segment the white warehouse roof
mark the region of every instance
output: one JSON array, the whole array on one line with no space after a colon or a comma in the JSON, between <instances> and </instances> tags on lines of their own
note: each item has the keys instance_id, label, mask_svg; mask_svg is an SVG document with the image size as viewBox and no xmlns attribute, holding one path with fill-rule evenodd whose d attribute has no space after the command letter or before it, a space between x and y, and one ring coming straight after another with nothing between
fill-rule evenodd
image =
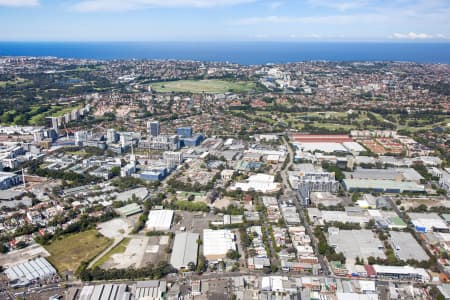
<instances>
[{"instance_id":1,"label":"white warehouse roof","mask_svg":"<svg viewBox=\"0 0 450 300\"><path fill-rule=\"evenodd\" d=\"M353 152L361 152L365 151L365 148L358 143L356 142L343 142L342 145L350 151Z\"/></svg>"},{"instance_id":2,"label":"white warehouse roof","mask_svg":"<svg viewBox=\"0 0 450 300\"><path fill-rule=\"evenodd\" d=\"M15 265L5 270L5 274L6 274L10 282L15 283L25 283L30 282L38 278L42 279L49 278L58 273L54 268L46 259L39 257L39 258Z\"/></svg>"},{"instance_id":3,"label":"white warehouse roof","mask_svg":"<svg viewBox=\"0 0 450 300\"><path fill-rule=\"evenodd\" d=\"M198 245L197 241L199 237L199 234L190 232L181 232L176 234L175 238L171 257L170 262L172 266L178 269L187 268L189 263L192 262L196 265L197 263Z\"/></svg>"},{"instance_id":4,"label":"white warehouse roof","mask_svg":"<svg viewBox=\"0 0 450 300\"><path fill-rule=\"evenodd\" d=\"M151 230L158 231L165 231L170 230L171 224L173 219L174 211L172 210L151 210L149 213L147 222L146 223L146 227Z\"/></svg>"},{"instance_id":5,"label":"white warehouse roof","mask_svg":"<svg viewBox=\"0 0 450 300\"><path fill-rule=\"evenodd\" d=\"M229 230L219 230L203 229L203 253L206 258L211 260L224 258L229 250L236 250L235 238L233 233Z\"/></svg>"},{"instance_id":6,"label":"white warehouse roof","mask_svg":"<svg viewBox=\"0 0 450 300\"><path fill-rule=\"evenodd\" d=\"M342 144L333 142L315 142L313 143L294 143L304 152L310 152L312 153L316 151L320 151L325 153L342 152L346 152L348 151Z\"/></svg>"}]
</instances>

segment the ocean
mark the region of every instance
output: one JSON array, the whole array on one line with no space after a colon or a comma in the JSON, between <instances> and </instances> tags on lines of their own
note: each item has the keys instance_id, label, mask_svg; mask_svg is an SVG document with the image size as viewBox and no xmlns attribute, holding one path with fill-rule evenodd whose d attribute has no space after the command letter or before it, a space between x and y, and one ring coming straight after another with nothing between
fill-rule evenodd
<instances>
[{"instance_id":1,"label":"ocean","mask_svg":"<svg viewBox=\"0 0 450 300\"><path fill-rule=\"evenodd\" d=\"M323 42L202 42L195 43L190 42L0 42L0 56L53 56L63 58L78 58L108 60L117 59L167 59L231 62L245 65L275 63L282 63L317 60L334 61L404 61L424 63L441 63L450 64L450 43L399 43L389 42L383 43Z\"/></svg>"}]
</instances>

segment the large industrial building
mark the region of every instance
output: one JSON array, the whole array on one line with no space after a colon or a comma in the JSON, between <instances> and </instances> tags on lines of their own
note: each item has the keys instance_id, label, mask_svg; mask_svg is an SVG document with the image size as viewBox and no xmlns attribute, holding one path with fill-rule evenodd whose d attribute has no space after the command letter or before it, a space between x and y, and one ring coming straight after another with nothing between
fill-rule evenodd
<instances>
[{"instance_id":1,"label":"large industrial building","mask_svg":"<svg viewBox=\"0 0 450 300\"><path fill-rule=\"evenodd\" d=\"M117 284L107 284L84 286L79 293L78 300L133 300L156 299L154 300L164 299L164 295L167 291L167 285L166 281L151 280L147 281L137 281L135 285Z\"/></svg>"},{"instance_id":2,"label":"large industrial building","mask_svg":"<svg viewBox=\"0 0 450 300\"><path fill-rule=\"evenodd\" d=\"M369 214L362 210L360 213L350 212L348 210L344 211L336 211L320 210L316 208L308 208L308 213L309 217L313 223L318 225L322 225L326 222L334 222L351 223L364 225L370 221L371 217ZM355 210L358 208L354 208Z\"/></svg>"},{"instance_id":3,"label":"large industrial building","mask_svg":"<svg viewBox=\"0 0 450 300\"><path fill-rule=\"evenodd\" d=\"M417 232L423 232L423 233L436 231L437 232L448 232L449 228L446 222L436 213L409 213L408 215L414 227Z\"/></svg>"},{"instance_id":4,"label":"large industrial building","mask_svg":"<svg viewBox=\"0 0 450 300\"><path fill-rule=\"evenodd\" d=\"M417 171L411 168L399 168L377 169L368 169L358 168L353 172L344 172L346 178L352 179L379 180L407 181L410 182L420 183L423 178Z\"/></svg>"},{"instance_id":5,"label":"large industrial building","mask_svg":"<svg viewBox=\"0 0 450 300\"><path fill-rule=\"evenodd\" d=\"M57 271L55 269L46 259L40 257L33 260L30 260L10 267L5 270L5 273L8 278L10 285L14 287L26 286L34 282L50 279L57 275Z\"/></svg>"},{"instance_id":6,"label":"large industrial building","mask_svg":"<svg viewBox=\"0 0 450 300\"><path fill-rule=\"evenodd\" d=\"M293 142L308 143L336 143L353 142L353 139L347 135L331 135L323 134L325 135L319 134L316 135L312 134L296 134L292 135L292 137Z\"/></svg>"},{"instance_id":7,"label":"large industrial building","mask_svg":"<svg viewBox=\"0 0 450 300\"><path fill-rule=\"evenodd\" d=\"M180 232L175 235L174 243L170 260L170 264L177 269L187 269L189 264L191 262L197 265L198 244L199 234L190 232Z\"/></svg>"},{"instance_id":8,"label":"large industrial building","mask_svg":"<svg viewBox=\"0 0 450 300\"><path fill-rule=\"evenodd\" d=\"M229 230L219 230L203 229L203 253L206 259L210 261L216 261L224 259L226 255L229 250L236 250L235 235Z\"/></svg>"},{"instance_id":9,"label":"large industrial building","mask_svg":"<svg viewBox=\"0 0 450 300\"><path fill-rule=\"evenodd\" d=\"M259 173L258 174L252 175L248 178L247 182L238 182L234 184L231 188L233 190L239 189L243 191L248 191L252 190L257 191L264 193L271 193L276 192L281 189L281 184L276 182L275 181L275 176L271 175Z\"/></svg>"},{"instance_id":10,"label":"large industrial building","mask_svg":"<svg viewBox=\"0 0 450 300\"><path fill-rule=\"evenodd\" d=\"M369 277L376 277L380 279L386 278L389 279L412 280L423 282L429 282L430 276L425 269L420 268L416 268L409 266L395 266L373 265L364 265L365 268Z\"/></svg>"},{"instance_id":11,"label":"large industrial building","mask_svg":"<svg viewBox=\"0 0 450 300\"><path fill-rule=\"evenodd\" d=\"M421 192L425 192L425 187L416 183L404 181L386 180L351 179L344 179L342 183L345 190L351 192L359 191L364 192L377 192L394 193L413 192L417 193Z\"/></svg>"},{"instance_id":12,"label":"large industrial building","mask_svg":"<svg viewBox=\"0 0 450 300\"><path fill-rule=\"evenodd\" d=\"M154 231L166 231L170 230L172 221L173 220L174 212L173 210L152 210L149 212L148 219L146 225L147 229Z\"/></svg>"},{"instance_id":13,"label":"large industrial building","mask_svg":"<svg viewBox=\"0 0 450 300\"><path fill-rule=\"evenodd\" d=\"M343 186L346 190L351 192L356 191L368 191L392 193L413 192L425 192L425 187L419 183L424 179L418 172L411 168L399 168L377 169L368 169L358 168L353 172L345 172L346 179L343 180Z\"/></svg>"}]
</instances>

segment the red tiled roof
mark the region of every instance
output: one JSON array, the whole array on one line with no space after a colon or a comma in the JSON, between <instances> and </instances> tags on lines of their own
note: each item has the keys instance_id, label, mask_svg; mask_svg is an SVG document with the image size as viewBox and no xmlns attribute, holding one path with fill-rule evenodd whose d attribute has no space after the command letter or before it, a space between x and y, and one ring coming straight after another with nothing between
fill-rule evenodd
<instances>
[{"instance_id":1,"label":"red tiled roof","mask_svg":"<svg viewBox=\"0 0 450 300\"><path fill-rule=\"evenodd\" d=\"M369 277L377 275L376 274L376 272L372 265L364 265L365 271L366 269L367 274Z\"/></svg>"}]
</instances>

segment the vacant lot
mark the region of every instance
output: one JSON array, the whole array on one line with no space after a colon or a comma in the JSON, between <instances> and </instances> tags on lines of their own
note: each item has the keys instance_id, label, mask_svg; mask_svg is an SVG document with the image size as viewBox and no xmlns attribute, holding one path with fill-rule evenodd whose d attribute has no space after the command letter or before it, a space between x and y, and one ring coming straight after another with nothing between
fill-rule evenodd
<instances>
[{"instance_id":1,"label":"vacant lot","mask_svg":"<svg viewBox=\"0 0 450 300\"><path fill-rule=\"evenodd\" d=\"M113 248L106 254L97 261L93 266L93 268L98 267L100 267L106 262L115 254L121 254L125 252L130 241L130 238L125 238L117 245Z\"/></svg>"},{"instance_id":2,"label":"vacant lot","mask_svg":"<svg viewBox=\"0 0 450 300\"><path fill-rule=\"evenodd\" d=\"M182 80L178 81L161 82L152 84L152 89L158 92L165 93L175 92L200 93L204 92L207 93L223 93L228 92L245 93L252 90L256 89L256 84L254 82L238 81L212 80Z\"/></svg>"},{"instance_id":3,"label":"vacant lot","mask_svg":"<svg viewBox=\"0 0 450 300\"><path fill-rule=\"evenodd\" d=\"M68 271L75 271L82 261L88 261L100 253L110 245L111 240L101 235L95 229L71 235L55 241L45 247L50 254L49 260L58 270L59 272Z\"/></svg>"}]
</instances>

